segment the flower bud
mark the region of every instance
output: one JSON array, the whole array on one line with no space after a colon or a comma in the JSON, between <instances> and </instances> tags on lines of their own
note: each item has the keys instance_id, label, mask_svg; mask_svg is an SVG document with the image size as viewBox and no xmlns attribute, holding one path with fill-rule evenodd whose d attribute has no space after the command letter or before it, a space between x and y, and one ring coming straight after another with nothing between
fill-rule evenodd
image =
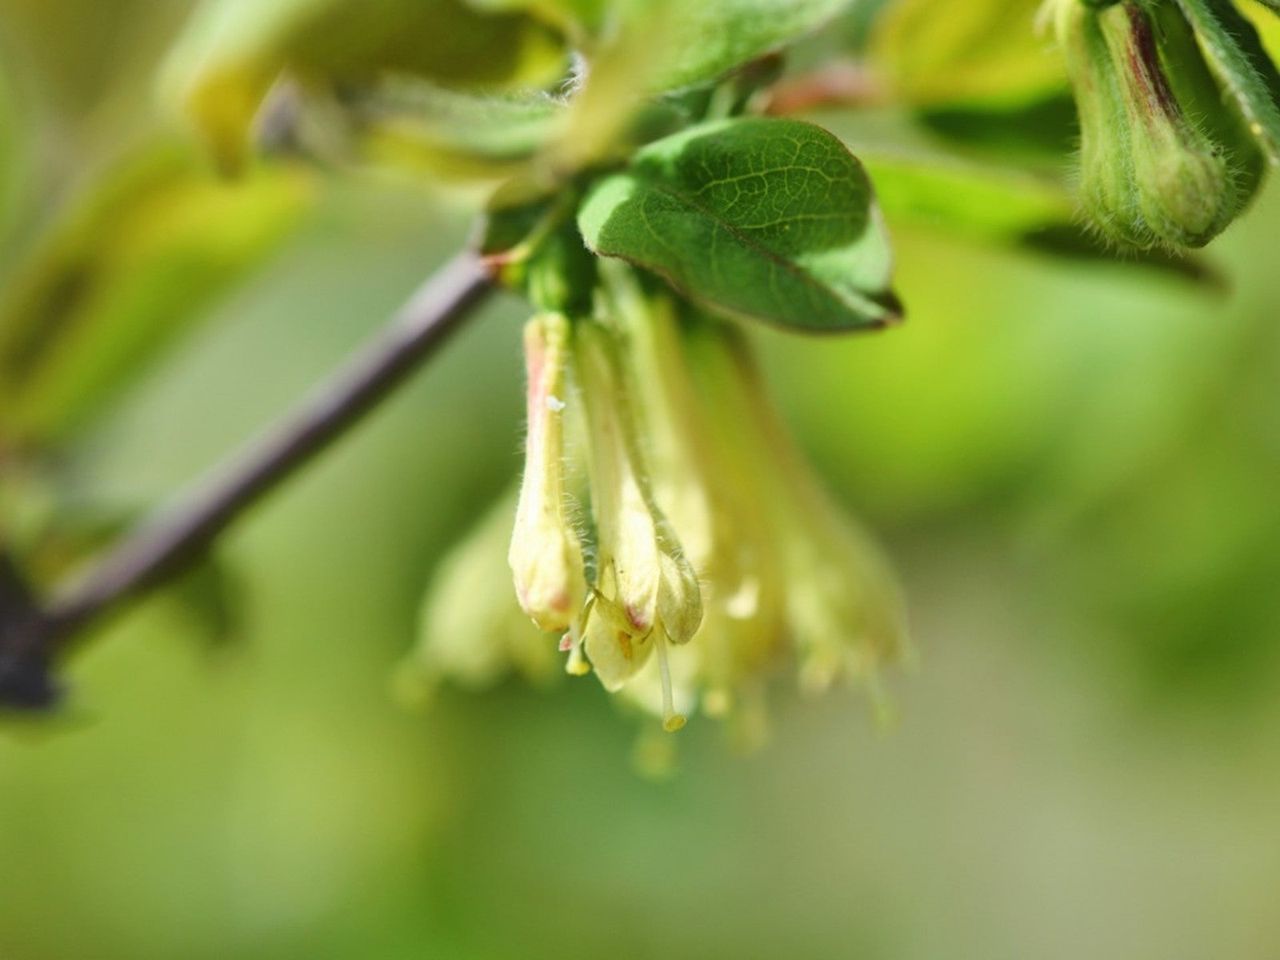
<instances>
[{"instance_id":1,"label":"flower bud","mask_svg":"<svg viewBox=\"0 0 1280 960\"><path fill-rule=\"evenodd\" d=\"M1086 212L1103 233L1122 243L1139 248L1202 246L1224 229L1255 193L1261 173L1260 159L1239 116L1223 103L1221 92L1198 47L1190 27L1175 3L1123 0L1098 8L1081 0L1058 0L1056 30L1074 88L1081 127L1081 198Z\"/></svg>"},{"instance_id":2,"label":"flower bud","mask_svg":"<svg viewBox=\"0 0 1280 960\"><path fill-rule=\"evenodd\" d=\"M566 483L564 415L568 401L569 321L562 314L548 313L532 318L525 327L524 341L527 372L527 430L525 466L508 557L521 609L544 631L566 631L574 623L583 605L586 588L581 544L568 516Z\"/></svg>"}]
</instances>

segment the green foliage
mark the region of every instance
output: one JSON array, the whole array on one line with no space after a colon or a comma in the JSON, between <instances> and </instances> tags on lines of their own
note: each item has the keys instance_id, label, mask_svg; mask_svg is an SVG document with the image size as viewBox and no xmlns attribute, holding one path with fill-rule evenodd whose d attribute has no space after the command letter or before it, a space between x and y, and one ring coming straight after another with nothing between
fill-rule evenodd
<instances>
[{"instance_id":1,"label":"green foliage","mask_svg":"<svg viewBox=\"0 0 1280 960\"><path fill-rule=\"evenodd\" d=\"M563 50L556 36L530 18L516 15L484 16L455 0L207 0L175 48L161 82L163 95L190 117L223 167L237 170L245 160L250 128L268 90L286 69L301 81L325 86L335 83L371 84L389 73L405 73L449 84L497 86L551 80L563 66Z\"/></svg>"},{"instance_id":2,"label":"green foliage","mask_svg":"<svg viewBox=\"0 0 1280 960\"><path fill-rule=\"evenodd\" d=\"M295 169L264 169L236 184L212 181L200 165L170 143L145 147L101 177L92 190L74 199L30 251L0 296L0 440L49 441L62 436L102 409L105 399L143 367L145 361L201 315L202 308L260 261L297 221L313 192L309 177Z\"/></svg>"},{"instance_id":3,"label":"green foliage","mask_svg":"<svg viewBox=\"0 0 1280 960\"><path fill-rule=\"evenodd\" d=\"M541 91L500 94L478 94L400 78L358 95L348 104L361 131L366 158L376 163L455 175L492 176L528 160L561 131L565 120L564 103Z\"/></svg>"},{"instance_id":4,"label":"green foliage","mask_svg":"<svg viewBox=\"0 0 1280 960\"><path fill-rule=\"evenodd\" d=\"M980 163L940 151L909 153L877 145L856 150L876 187L877 198L891 227L921 228L986 244L1043 253L1057 259L1097 264L1117 263L1106 239L1079 223L1074 199L1065 182L1011 166ZM1124 269L1144 268L1207 286L1221 285L1221 277L1199 260L1157 249L1133 252L1124 258Z\"/></svg>"},{"instance_id":5,"label":"green foliage","mask_svg":"<svg viewBox=\"0 0 1280 960\"><path fill-rule=\"evenodd\" d=\"M911 682L906 729L876 744L851 709L783 703L767 750L749 764L721 755L705 724L690 731L682 780L659 792L626 773L627 732L588 685L561 683L563 696L535 695L502 675L562 676L552 636L490 658L521 620L502 557L513 504L485 511L511 478L520 393L516 333L527 307L505 297L378 417L240 527L226 550L252 591L240 598L217 565L174 588L210 631L243 630L252 652L212 665L179 640L197 631L172 603L148 603L113 621L71 661L76 705L96 722L31 744L0 737L0 840L0 955L142 960L179 956L560 958L638 952L684 957L1253 956L1280 936L1267 900L1278 883L1275 821L1280 551L1277 278L1278 194L1267 191L1204 255L1233 288L1229 299L1169 282L1142 264L1188 269L1186 260L1109 252L1081 232L1073 171L1075 111L1050 42L1032 30L1029 2L858 0L852 12L871 26L870 97L827 100L813 119L845 142L869 178L893 239L895 278L913 321L881 337L811 339L753 328L788 416L839 496L864 510L904 572L925 667ZM161 41L185 0L0 0L0 27L25 129L0 116L0 170L14 145L40 162L17 187L21 209L0 249L0 540L49 586L320 378L463 238L462 215L481 206L490 187L441 186L439 173L515 178L498 195L484 252L535 303L591 315L609 266L584 248L575 217L583 195L603 204L610 180L650 191L683 156L663 156L641 177L633 154L689 125L759 111L762 102L716 77L670 97L649 78L671 43L661 18L624 20L624 3L588 0L472 0L525 30L549 67L491 84L442 70L335 71L300 54L271 74L293 79L266 112L233 71L208 88L205 116L225 108L237 144L253 117L351 137L356 150L321 154L316 140L270 139L316 170L244 162L245 180L223 185L189 158L104 202L121 170L84 146L90 129L120 143L150 121L144 99L104 81L148 69L141 19ZM457 676L495 685L486 697L438 696L427 719L399 714L379 696L431 571L436 572L422 627ZM862 51L829 27L787 52L787 85ZM295 221L318 175L333 185L285 258L252 285L237 284ZM689 270L709 251L690 248L703 214L675 207L668 226ZM1277 2L1238 4L1274 45ZM727 504L762 473L746 460L723 484ZM590 67L562 88L562 47L572 47ZM128 501L99 529L82 500ZM673 12L711 17L730 5L680 0ZM463 67L491 70L507 48L498 43ZM1045 895L1009 908L1012 880ZM953 886L919 878L971 877L958 910ZM439 562L460 541L474 567ZM198 317L208 326L167 352ZM821 211L853 219L862 202Z\"/></svg>"},{"instance_id":6,"label":"green foliage","mask_svg":"<svg viewBox=\"0 0 1280 960\"><path fill-rule=\"evenodd\" d=\"M1075 209L1069 192L1058 182L1014 168L967 162L946 155L906 154L872 148L858 153L875 187L878 200L892 219L900 218L992 241L1011 240L1031 232L1071 223Z\"/></svg>"},{"instance_id":7,"label":"green foliage","mask_svg":"<svg viewBox=\"0 0 1280 960\"><path fill-rule=\"evenodd\" d=\"M472 6L486 11L525 11L546 21L580 42L587 42L605 25L612 8L621 6L608 0L471 0Z\"/></svg>"},{"instance_id":8,"label":"green foliage","mask_svg":"<svg viewBox=\"0 0 1280 960\"><path fill-rule=\"evenodd\" d=\"M1194 28L1205 55L1228 95L1246 119L1272 165L1280 165L1280 74L1262 45L1256 30L1228 0L1175 0Z\"/></svg>"},{"instance_id":9,"label":"green foliage","mask_svg":"<svg viewBox=\"0 0 1280 960\"><path fill-rule=\"evenodd\" d=\"M897 303L889 287L890 253L865 171L836 138L820 128L800 121L746 119L708 124L656 142L638 152L625 171L603 178L583 202L578 221L588 245L599 255L619 257L659 273L690 298L724 312L809 331L835 331L882 325L898 317Z\"/></svg>"},{"instance_id":10,"label":"green foliage","mask_svg":"<svg viewBox=\"0 0 1280 960\"><path fill-rule=\"evenodd\" d=\"M1261 160L1241 119L1223 106L1216 80L1202 60L1190 25L1173 4L1154 6L1150 12L1138 3L1124 2L1096 10L1074 0L1057 5L1056 28L1076 90L1082 132L1081 195L1085 210L1104 234L1128 246L1145 249L1163 244L1173 248L1201 247L1225 228L1255 193L1261 178Z\"/></svg>"},{"instance_id":11,"label":"green foliage","mask_svg":"<svg viewBox=\"0 0 1280 960\"><path fill-rule=\"evenodd\" d=\"M617 3L607 36L581 49L587 66L585 86L573 97L570 126L553 153L556 166L578 168L598 162L612 153L636 114L656 95L707 84L817 27L847 5L848 0L720 0L714 3L686 3L680 0Z\"/></svg>"},{"instance_id":12,"label":"green foliage","mask_svg":"<svg viewBox=\"0 0 1280 960\"><path fill-rule=\"evenodd\" d=\"M439 175L507 181L492 194L487 229L477 244L499 279L538 306L581 320L609 309L611 257L636 267L624 274L687 317L691 303L722 315L810 333L880 328L900 317L885 217L895 230L923 227L997 247L1035 250L1067 261L1101 263L1112 254L1080 225L1068 164L1075 139L1063 65L1033 27L1039 0L978 0L944 10L924 0L723 0L698 4L674 0L204 0L174 46L160 80L162 98L193 125L222 171L242 174L236 185L222 184L177 150L112 165L37 232L0 299L0 453L54 445L80 433L215 297L266 255L297 220L313 187L297 166L249 162L252 151L296 153L334 171L363 168L435 181ZM1082 193L1093 205L1127 210L1130 226L1105 233L1144 250L1127 254L1134 263L1203 280L1216 274L1172 252L1216 236L1250 199L1262 175L1250 139L1276 155L1276 72L1254 31L1227 0L1129 0L1102 12L1077 0L1058 0L1062 9L1097 20L1141 10L1155 24L1150 57L1128 57L1123 43L1096 43L1091 54L1106 59L1112 121L1101 138L1086 100L1097 88L1076 83L1084 128ZM761 117L787 103L842 103L854 108L822 117L839 135L799 119ZM1139 108L1145 84L1175 102L1177 115L1159 130ZM773 98L777 84L793 84L803 97Z\"/></svg>"},{"instance_id":13,"label":"green foliage","mask_svg":"<svg viewBox=\"0 0 1280 960\"><path fill-rule=\"evenodd\" d=\"M880 66L896 97L916 106L933 106L963 102L979 102L991 106L1040 98L1062 88L1066 82L1058 62L1046 54L1032 26L1043 0L968 0L950 5L942 12L935 0L895 0L875 23L868 49L870 60Z\"/></svg>"},{"instance_id":14,"label":"green foliage","mask_svg":"<svg viewBox=\"0 0 1280 960\"><path fill-rule=\"evenodd\" d=\"M828 20L848 4L848 0L718 0L706 3L689 3L668 0L652 5L638 4L633 29L636 44L643 35L651 46L658 41L648 79L649 90L658 91L690 86L711 80L742 64L790 42Z\"/></svg>"}]
</instances>

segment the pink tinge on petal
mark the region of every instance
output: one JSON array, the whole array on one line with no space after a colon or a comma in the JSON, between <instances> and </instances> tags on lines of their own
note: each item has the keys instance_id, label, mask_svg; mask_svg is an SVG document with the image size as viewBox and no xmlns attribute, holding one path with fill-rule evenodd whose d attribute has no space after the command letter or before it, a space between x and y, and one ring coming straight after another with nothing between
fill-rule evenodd
<instances>
[{"instance_id":1,"label":"pink tinge on petal","mask_svg":"<svg viewBox=\"0 0 1280 960\"><path fill-rule=\"evenodd\" d=\"M533 327L526 333L524 342L527 380L527 405L528 427L531 441L535 434L540 434L539 428L545 415L545 407L544 396L547 392L546 379L547 374L546 355L546 346L540 329Z\"/></svg>"},{"instance_id":2,"label":"pink tinge on petal","mask_svg":"<svg viewBox=\"0 0 1280 960\"><path fill-rule=\"evenodd\" d=\"M633 626L642 631L646 631L650 628L651 624L644 611L628 604L625 609L628 619Z\"/></svg>"}]
</instances>

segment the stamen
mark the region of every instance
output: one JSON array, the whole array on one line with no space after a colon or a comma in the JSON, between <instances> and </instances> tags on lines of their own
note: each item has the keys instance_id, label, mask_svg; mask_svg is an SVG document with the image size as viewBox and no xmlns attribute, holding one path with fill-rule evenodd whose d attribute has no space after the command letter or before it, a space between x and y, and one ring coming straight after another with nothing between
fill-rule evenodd
<instances>
[{"instance_id":1,"label":"stamen","mask_svg":"<svg viewBox=\"0 0 1280 960\"><path fill-rule=\"evenodd\" d=\"M573 647L566 663L566 672L573 676L584 676L591 672L591 667L584 654L581 645L579 644Z\"/></svg>"},{"instance_id":2,"label":"stamen","mask_svg":"<svg viewBox=\"0 0 1280 960\"><path fill-rule=\"evenodd\" d=\"M654 632L656 655L658 659L662 691L663 728L668 732L676 732L685 726L687 718L675 710L673 692L666 646L666 637L664 628L659 624Z\"/></svg>"},{"instance_id":3,"label":"stamen","mask_svg":"<svg viewBox=\"0 0 1280 960\"><path fill-rule=\"evenodd\" d=\"M588 599L580 615L573 619L568 630L561 639L560 650L569 652L565 668L568 674L574 676L584 676L591 672L591 666L583 651L583 639L584 627L596 601L594 592Z\"/></svg>"}]
</instances>

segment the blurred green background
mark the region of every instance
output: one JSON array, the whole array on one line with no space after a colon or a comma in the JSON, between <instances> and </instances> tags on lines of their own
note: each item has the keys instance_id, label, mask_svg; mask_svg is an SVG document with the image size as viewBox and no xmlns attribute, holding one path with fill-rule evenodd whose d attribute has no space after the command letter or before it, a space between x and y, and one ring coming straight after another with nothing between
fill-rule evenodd
<instances>
[{"instance_id":1,"label":"blurred green background","mask_svg":"<svg viewBox=\"0 0 1280 960\"><path fill-rule=\"evenodd\" d=\"M1280 389L1280 190L1273 186L1208 254L1230 283L1220 292L1123 266L1058 262L892 222L910 323L883 335L834 340L760 334L777 396L826 477L883 539L906 583L921 667L894 679L902 723L880 735L853 694L810 703L780 689L770 745L745 758L727 749L714 723L699 718L680 736L681 773L662 785L637 778L628 762L636 727L590 679L535 691L514 682L486 695L449 692L425 715L399 709L388 694L388 675L413 642L418 599L440 557L516 474L521 433L520 302L499 301L370 421L238 526L219 553L236 599L229 645L202 643L207 626L169 595L149 599L96 634L70 666L75 695L66 717L49 726L11 725L0 733L0 959L197 958L895 958L1274 958L1280 950ZM320 186L302 224L269 262L203 311L196 325L64 450L75 497L128 512L162 500L284 409L364 338L464 237L473 196L364 172ZM0 194L38 211L146 127L154 65L188 6L177 0L0 0Z\"/></svg>"}]
</instances>

